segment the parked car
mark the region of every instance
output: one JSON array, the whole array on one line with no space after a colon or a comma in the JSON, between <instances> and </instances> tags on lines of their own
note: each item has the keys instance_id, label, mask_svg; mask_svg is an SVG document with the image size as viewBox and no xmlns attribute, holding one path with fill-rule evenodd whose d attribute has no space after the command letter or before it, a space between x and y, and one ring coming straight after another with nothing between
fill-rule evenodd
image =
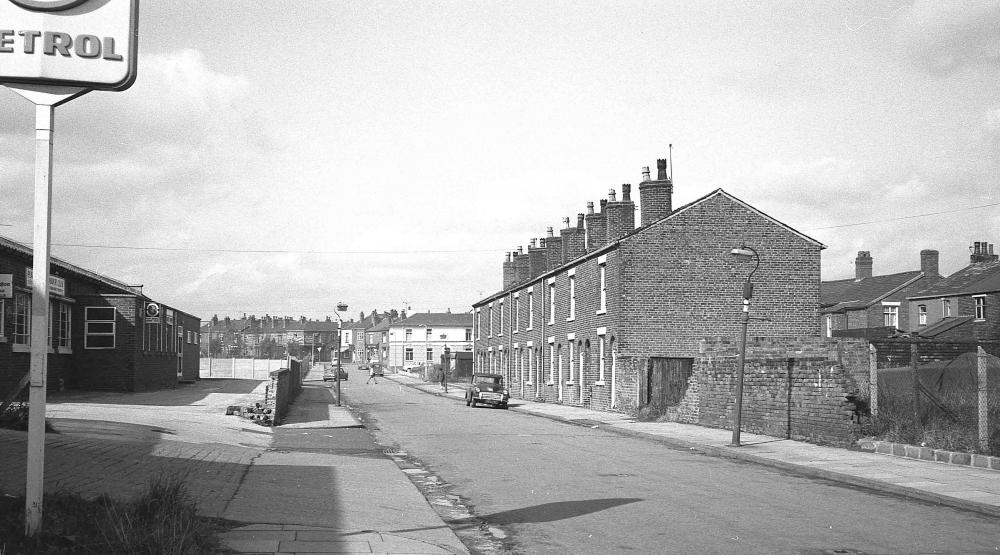
<instances>
[{"instance_id":1,"label":"parked car","mask_svg":"<svg viewBox=\"0 0 1000 555\"><path fill-rule=\"evenodd\" d=\"M363 364L359 365L358 370L364 374L368 375L371 367L374 367L375 371L375 376L380 377L384 377L384 367L382 363L378 362L373 362L369 364Z\"/></svg>"},{"instance_id":2,"label":"parked car","mask_svg":"<svg viewBox=\"0 0 1000 555\"><path fill-rule=\"evenodd\" d=\"M498 374L486 373L473 373L472 380L472 385L465 393L466 405L474 407L479 403L489 404L500 408L507 409L509 400L509 391L504 382L503 376Z\"/></svg>"},{"instance_id":3,"label":"parked car","mask_svg":"<svg viewBox=\"0 0 1000 555\"><path fill-rule=\"evenodd\" d=\"M324 370L323 381L337 380L337 372L338 370L336 364L332 364L329 366L325 366ZM341 381L348 381L348 372L341 368L340 367L339 372Z\"/></svg>"}]
</instances>

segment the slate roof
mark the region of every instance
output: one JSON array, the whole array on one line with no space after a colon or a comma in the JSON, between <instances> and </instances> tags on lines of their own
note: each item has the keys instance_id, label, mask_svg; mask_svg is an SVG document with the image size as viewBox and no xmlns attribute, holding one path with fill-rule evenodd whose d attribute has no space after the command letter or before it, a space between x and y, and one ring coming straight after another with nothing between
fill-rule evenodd
<instances>
[{"instance_id":1,"label":"slate roof","mask_svg":"<svg viewBox=\"0 0 1000 555\"><path fill-rule=\"evenodd\" d=\"M820 300L821 312L828 313L857 308L865 308L874 303L882 300L916 280L924 276L923 271L912 271L864 278L829 281L821 282L820 293Z\"/></svg>"},{"instance_id":2,"label":"slate roof","mask_svg":"<svg viewBox=\"0 0 1000 555\"><path fill-rule=\"evenodd\" d=\"M913 299L967 295L996 292L1000 290L1000 261L974 263L922 290L907 298Z\"/></svg>"},{"instance_id":3,"label":"slate roof","mask_svg":"<svg viewBox=\"0 0 1000 555\"><path fill-rule=\"evenodd\" d=\"M115 279L105 276L93 271L85 269L50 255L50 264L62 269L113 288L118 289L125 293L133 294L141 298L150 299L136 287L131 286ZM6 237L0 236L0 246L16 252L28 257L33 257L33 248L13 240Z\"/></svg>"},{"instance_id":4,"label":"slate roof","mask_svg":"<svg viewBox=\"0 0 1000 555\"><path fill-rule=\"evenodd\" d=\"M405 319L396 321L390 325L393 327L472 327L473 323L473 315L470 313L417 313Z\"/></svg>"}]
</instances>

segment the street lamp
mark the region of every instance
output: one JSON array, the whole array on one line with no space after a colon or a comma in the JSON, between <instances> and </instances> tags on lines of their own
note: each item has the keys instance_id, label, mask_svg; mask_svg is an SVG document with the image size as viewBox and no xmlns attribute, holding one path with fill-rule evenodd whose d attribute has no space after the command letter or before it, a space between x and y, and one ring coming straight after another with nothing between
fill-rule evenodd
<instances>
[{"instance_id":1,"label":"street lamp","mask_svg":"<svg viewBox=\"0 0 1000 555\"><path fill-rule=\"evenodd\" d=\"M744 370L746 350L747 332L749 317L750 300L753 293L753 285L751 278L760 265L760 257L756 250L751 247L744 245L739 248L732 249L730 254L741 260L751 258L755 259L755 266L748 275L744 284L743 293L741 327L741 337L737 376L735 412L731 446L736 447L741 447L740 437L743 393Z\"/></svg>"},{"instance_id":2,"label":"street lamp","mask_svg":"<svg viewBox=\"0 0 1000 555\"><path fill-rule=\"evenodd\" d=\"M337 406L341 406L341 387L340 383L341 361L341 337L342 319L339 313L348 310L348 305L344 303L338 303L335 312L338 322L336 348L336 377L335 377L337 392Z\"/></svg>"}]
</instances>

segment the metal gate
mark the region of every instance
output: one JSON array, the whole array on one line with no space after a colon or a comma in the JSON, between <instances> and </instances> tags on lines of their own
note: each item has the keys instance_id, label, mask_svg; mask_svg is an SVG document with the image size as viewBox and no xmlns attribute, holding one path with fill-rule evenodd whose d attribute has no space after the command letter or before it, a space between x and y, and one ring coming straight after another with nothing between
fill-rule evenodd
<instances>
[{"instance_id":1,"label":"metal gate","mask_svg":"<svg viewBox=\"0 0 1000 555\"><path fill-rule=\"evenodd\" d=\"M648 362L646 380L646 404L660 408L678 405L686 392L688 380L692 373L693 358L651 357Z\"/></svg>"}]
</instances>

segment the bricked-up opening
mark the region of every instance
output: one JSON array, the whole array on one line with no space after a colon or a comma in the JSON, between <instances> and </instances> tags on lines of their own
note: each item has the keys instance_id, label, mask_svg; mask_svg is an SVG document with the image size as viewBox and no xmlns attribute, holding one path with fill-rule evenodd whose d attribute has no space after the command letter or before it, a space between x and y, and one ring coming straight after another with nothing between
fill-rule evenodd
<instances>
[{"instance_id":1,"label":"bricked-up opening","mask_svg":"<svg viewBox=\"0 0 1000 555\"><path fill-rule=\"evenodd\" d=\"M858 253L855 261L856 271L856 275L855 279L871 278L873 274L873 260L870 254L870 251L858 251Z\"/></svg>"},{"instance_id":2,"label":"bricked-up opening","mask_svg":"<svg viewBox=\"0 0 1000 555\"><path fill-rule=\"evenodd\" d=\"M594 213L592 201L587 203L588 212L585 216L586 238L586 248L588 252L599 249L605 245L606 239L606 216L603 212L606 204L606 200L601 200L601 213Z\"/></svg>"},{"instance_id":3,"label":"bricked-up opening","mask_svg":"<svg viewBox=\"0 0 1000 555\"><path fill-rule=\"evenodd\" d=\"M648 168L643 168L643 182L639 184L640 203L641 215L640 225L644 227L669 215L672 211L672 182L667 176L667 159L657 159L658 176L657 180L651 180Z\"/></svg>"}]
</instances>

